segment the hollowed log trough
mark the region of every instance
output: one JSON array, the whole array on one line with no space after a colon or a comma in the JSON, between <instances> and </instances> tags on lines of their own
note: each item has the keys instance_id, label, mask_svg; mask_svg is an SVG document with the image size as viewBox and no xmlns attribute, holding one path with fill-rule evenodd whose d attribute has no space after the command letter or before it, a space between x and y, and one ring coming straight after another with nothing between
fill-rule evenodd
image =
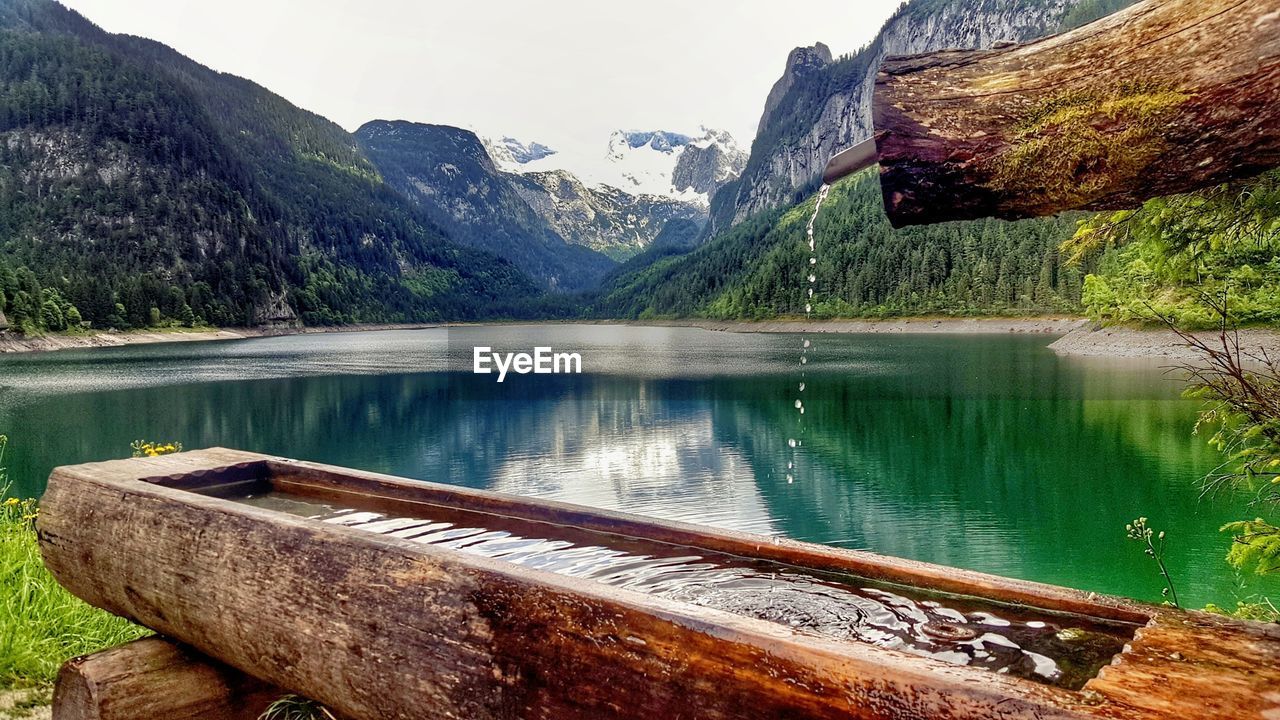
<instances>
[{"instance_id":1,"label":"hollowed log trough","mask_svg":"<svg viewBox=\"0 0 1280 720\"><path fill-rule=\"evenodd\" d=\"M315 699L350 720L429 718L591 720L614 718L832 718L872 720L991 718L1026 719L1276 718L1280 712L1280 628L911 561L393 477L231 450L211 450L59 468L52 473L37 527L45 562L62 585L91 604L135 621L206 655L222 672L241 672L254 693L273 686ZM402 518L465 517L533 524L556 536L615 539L620 545L661 546L897 586L1059 618L1079 618L1121 629L1128 639L1103 669L1075 690L858 641L839 640L776 622L523 566L504 560L247 504L243 498L268 492Z\"/></svg>"}]
</instances>

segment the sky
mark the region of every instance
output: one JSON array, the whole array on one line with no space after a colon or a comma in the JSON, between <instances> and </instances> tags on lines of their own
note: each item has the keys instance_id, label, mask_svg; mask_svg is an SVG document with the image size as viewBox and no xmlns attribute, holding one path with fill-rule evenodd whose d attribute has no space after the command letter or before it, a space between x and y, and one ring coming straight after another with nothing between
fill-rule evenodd
<instances>
[{"instance_id":1,"label":"sky","mask_svg":"<svg viewBox=\"0 0 1280 720\"><path fill-rule=\"evenodd\" d=\"M695 131L702 125L729 130L744 148L750 146L768 90L781 74L791 48L824 41L836 56L855 51L869 41L902 0L692 0L648 0L642 3L599 0L467 0L446 2L375 0L61 0L108 31L154 38L210 67L248 78L352 131L370 119L397 119L462 126L489 137L511 136L564 149L603 148L613 129Z\"/></svg>"}]
</instances>

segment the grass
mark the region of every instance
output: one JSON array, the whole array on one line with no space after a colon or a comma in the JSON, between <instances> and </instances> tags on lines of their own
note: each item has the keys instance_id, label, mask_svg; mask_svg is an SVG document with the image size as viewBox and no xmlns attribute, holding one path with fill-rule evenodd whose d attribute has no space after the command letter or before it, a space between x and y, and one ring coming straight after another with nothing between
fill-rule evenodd
<instances>
[{"instance_id":1,"label":"grass","mask_svg":"<svg viewBox=\"0 0 1280 720\"><path fill-rule=\"evenodd\" d=\"M150 631L87 604L63 589L46 569L40 556L35 527L39 504L33 499L8 498L0 501L0 718L28 718L34 710L50 704L54 680L61 665L68 659L98 651L149 635ZM292 695L280 699L263 714L263 720L334 720L331 712L318 704ZM153 456L181 451L181 444L138 441L132 447L135 456ZM5 497L9 486L3 463L8 442L6 436L0 434L0 499Z\"/></svg>"},{"instance_id":2,"label":"grass","mask_svg":"<svg viewBox=\"0 0 1280 720\"><path fill-rule=\"evenodd\" d=\"M144 636L148 631L101 610L91 607L62 588L44 566L39 552L34 525L38 509L35 501L12 498L0 502L0 691L33 689L48 691L61 664L69 658L94 652ZM0 491L8 486L2 463L8 440L0 434Z\"/></svg>"}]
</instances>

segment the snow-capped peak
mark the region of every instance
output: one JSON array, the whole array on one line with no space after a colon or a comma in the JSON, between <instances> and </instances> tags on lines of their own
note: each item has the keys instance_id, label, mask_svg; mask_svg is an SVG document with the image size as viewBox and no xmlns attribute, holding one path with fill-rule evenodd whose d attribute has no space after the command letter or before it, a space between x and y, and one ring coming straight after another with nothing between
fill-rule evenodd
<instances>
[{"instance_id":1,"label":"snow-capped peak","mask_svg":"<svg viewBox=\"0 0 1280 720\"><path fill-rule=\"evenodd\" d=\"M741 172L746 157L728 132L701 127L696 135L662 130L617 130L612 133L602 154L567 151L560 154L534 142L527 146L512 138L486 142L495 162L505 171L518 173L565 170L574 174L588 186L609 186L633 195L652 195L705 205L716 188ZM543 153L532 152L535 147L547 151Z\"/></svg>"},{"instance_id":2,"label":"snow-capped peak","mask_svg":"<svg viewBox=\"0 0 1280 720\"><path fill-rule=\"evenodd\" d=\"M506 135L498 141L486 137L483 141L492 159L500 169L510 172L519 172L520 167L546 158L555 155L557 151L539 142L531 142L527 144Z\"/></svg>"}]
</instances>

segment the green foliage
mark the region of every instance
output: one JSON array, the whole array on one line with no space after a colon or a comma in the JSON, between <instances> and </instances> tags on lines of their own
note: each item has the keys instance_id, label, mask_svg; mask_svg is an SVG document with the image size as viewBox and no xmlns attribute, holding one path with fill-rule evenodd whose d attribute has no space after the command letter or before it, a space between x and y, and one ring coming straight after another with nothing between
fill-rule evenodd
<instances>
[{"instance_id":1,"label":"green foliage","mask_svg":"<svg viewBox=\"0 0 1280 720\"><path fill-rule=\"evenodd\" d=\"M893 230L884 216L878 183L873 173L863 173L834 185L815 224L817 293L814 314L818 317L917 314L991 314L1070 312L1078 309L1081 270L1061 267L1058 246L1075 225L1070 220L1054 219L1012 223L990 220ZM589 311L597 315L632 318L683 316L756 319L803 314L809 266L805 230L815 202L813 197L792 208L759 213L686 255L662 258L648 267L629 269L608 280Z\"/></svg>"},{"instance_id":2,"label":"green foliage","mask_svg":"<svg viewBox=\"0 0 1280 720\"><path fill-rule=\"evenodd\" d=\"M1251 521L1239 521L1225 525L1221 530L1233 533L1233 542L1227 557L1229 564L1239 569L1251 568L1260 575L1280 570L1280 528L1258 518Z\"/></svg>"},{"instance_id":3,"label":"green foliage","mask_svg":"<svg viewBox=\"0 0 1280 720\"><path fill-rule=\"evenodd\" d=\"M1207 605L1205 611L1217 614L1235 617L1240 619L1274 623L1280 621L1280 609L1276 608L1272 602L1266 601L1251 603L1238 600L1236 608L1229 610L1213 604Z\"/></svg>"},{"instance_id":4,"label":"green foliage","mask_svg":"<svg viewBox=\"0 0 1280 720\"><path fill-rule=\"evenodd\" d=\"M36 501L10 498L0 503L0 689L46 687L52 683L61 664L72 657L93 652L143 636L147 631L84 603L62 588L45 568L40 556L34 524L38 511ZM7 488L4 470L0 467L0 498ZM0 466L8 440L0 434Z\"/></svg>"},{"instance_id":5,"label":"green foliage","mask_svg":"<svg viewBox=\"0 0 1280 720\"><path fill-rule=\"evenodd\" d=\"M1251 352L1243 349L1238 334L1231 329L1227 298L1217 303L1205 297L1204 302L1219 317L1219 333L1216 339L1207 340L1177 328L1171 319L1166 320L1187 346L1197 351L1200 360L1182 365L1189 377L1187 395L1207 402L1196 425L1196 433L1211 432L1209 443L1226 456L1223 464L1204 479L1208 490L1226 487L1251 491L1255 498L1254 504L1274 508L1280 501L1280 359L1274 358L1265 350ZM1233 541L1226 560L1237 569L1253 568L1260 575L1280 570L1280 528L1261 518L1225 524L1221 531L1233 533Z\"/></svg>"},{"instance_id":6,"label":"green foliage","mask_svg":"<svg viewBox=\"0 0 1280 720\"><path fill-rule=\"evenodd\" d=\"M1073 261L1089 260L1100 255L1096 275L1086 278L1082 302L1091 316L1105 322L1150 321L1171 317L1180 327L1201 328L1217 326L1217 313L1201 297L1231 295L1231 321L1240 325L1280 323L1280 171L1273 171L1247 182L1221 186L1197 193L1151 200L1135 211L1101 214L1084 221L1062 250Z\"/></svg>"}]
</instances>

